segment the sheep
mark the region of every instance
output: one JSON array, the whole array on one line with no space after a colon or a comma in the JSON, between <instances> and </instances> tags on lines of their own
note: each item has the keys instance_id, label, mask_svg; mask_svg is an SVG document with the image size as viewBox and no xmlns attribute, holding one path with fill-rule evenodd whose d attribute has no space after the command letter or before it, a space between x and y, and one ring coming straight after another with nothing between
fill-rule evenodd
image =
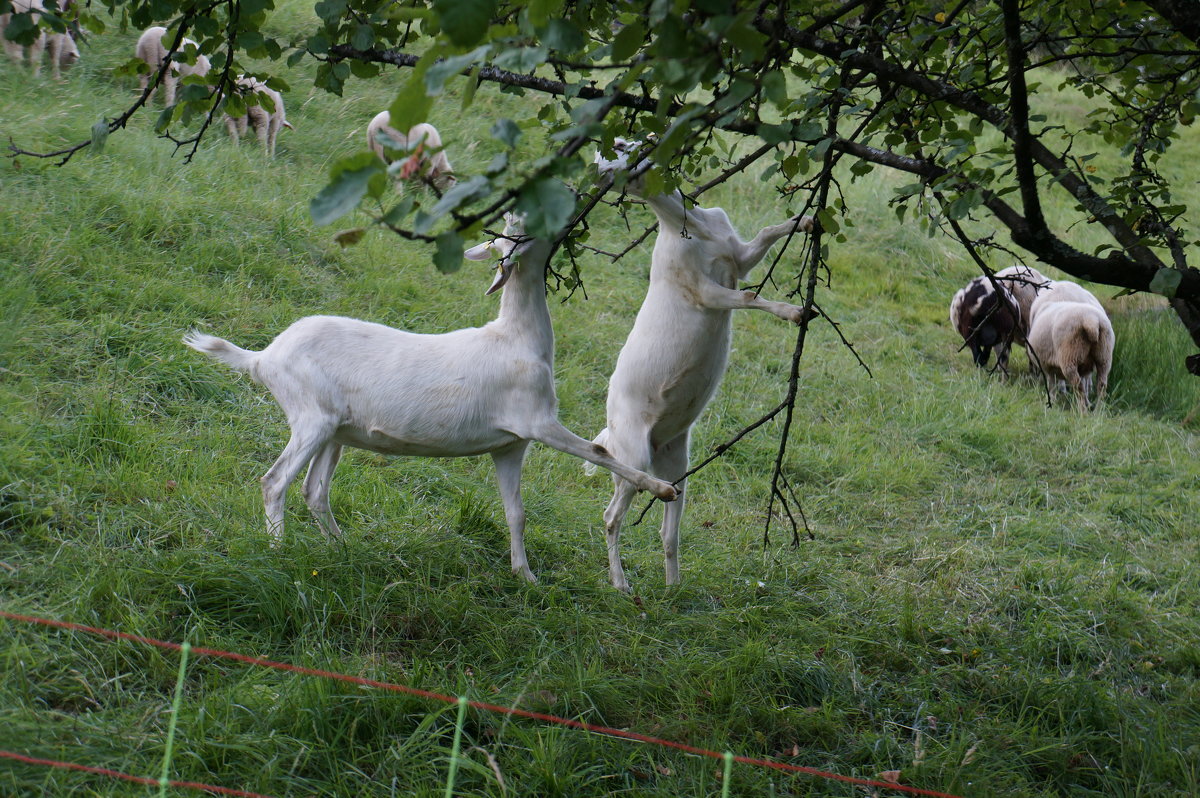
<instances>
[{"instance_id":1,"label":"sheep","mask_svg":"<svg viewBox=\"0 0 1200 798\"><path fill-rule=\"evenodd\" d=\"M263 82L254 78L239 76L235 82L238 90L243 93L257 93L268 98L272 107L269 111L265 104L252 105L247 104L245 113L237 117L225 114L225 124L230 137L236 144L249 127L254 129L257 138L268 158L273 158L275 153L276 138L281 127L294 130L293 125L287 121L282 97L280 93L270 88Z\"/></svg>"},{"instance_id":2,"label":"sheep","mask_svg":"<svg viewBox=\"0 0 1200 798\"><path fill-rule=\"evenodd\" d=\"M509 528L512 571L535 583L524 549L525 517L520 490L522 464L528 443L535 440L604 467L668 502L677 496L674 487L618 461L605 449L571 433L558 421L553 369L554 338L545 292L545 271L553 248L549 240L523 238L521 220L509 215L503 237L467 250L465 258L482 261L493 251L500 256L497 275L487 293L503 288L498 317L484 326L435 335L413 333L350 318L311 315L292 324L260 352L249 351L214 336L191 331L183 343L238 370L268 388L286 414L292 435L282 454L261 479L268 531L277 543L282 537L286 488L308 462L303 488L306 501L325 535L341 535L328 504L329 485L344 445L386 454L452 457L492 455Z\"/></svg>"},{"instance_id":3,"label":"sheep","mask_svg":"<svg viewBox=\"0 0 1200 798\"><path fill-rule=\"evenodd\" d=\"M1020 313L1020 322L1017 327L1017 334L1014 338L1015 343L1024 346L1028 332L1031 306L1038 295L1049 287L1051 281L1037 270L1024 265L1016 265L997 271L994 275L995 280L1006 287L1019 307Z\"/></svg>"},{"instance_id":4,"label":"sheep","mask_svg":"<svg viewBox=\"0 0 1200 798\"><path fill-rule=\"evenodd\" d=\"M718 388L727 366L732 334L732 310L743 308L763 310L797 325L810 317L803 307L763 299L755 292L736 289L738 284L778 240L799 230L812 230L812 217L799 217L762 229L750 242L742 241L723 208L686 208L681 192L645 195L640 174L650 165L644 160L633 171L627 188L647 202L659 221L659 233L653 250L648 291L610 378L607 401L607 425L594 440L624 462L675 483L680 497L666 508L661 529L666 584L679 583L679 531L685 504L683 477L689 466L690 430ZM634 486L614 473L614 494L603 516L611 584L621 592L630 590L619 554L620 529L634 496ZM618 158L610 161L597 154L600 172L609 174L627 167L627 157L639 144L617 139Z\"/></svg>"},{"instance_id":5,"label":"sheep","mask_svg":"<svg viewBox=\"0 0 1200 798\"><path fill-rule=\"evenodd\" d=\"M35 76L40 72L42 53L47 52L50 60L53 80L62 80L61 67L70 67L80 59L80 53L74 39L70 33L49 33L42 29L32 44L22 45L3 37L3 44L6 54L17 63L22 63L27 59ZM44 11L43 0L13 0L11 13L26 13L32 11ZM7 13L0 16L0 38L7 28L13 14ZM73 0L65 0L59 10L66 13L73 4Z\"/></svg>"},{"instance_id":6,"label":"sheep","mask_svg":"<svg viewBox=\"0 0 1200 798\"><path fill-rule=\"evenodd\" d=\"M426 123L415 124L405 135L390 126L390 115L386 110L376 115L368 125L366 133L368 147L387 163L393 163L387 154L388 150L414 150L397 171L400 178L409 178L422 172L438 190L444 192L453 186L456 181L439 133L433 125ZM424 152L426 148L433 151L432 156Z\"/></svg>"},{"instance_id":7,"label":"sheep","mask_svg":"<svg viewBox=\"0 0 1200 798\"><path fill-rule=\"evenodd\" d=\"M1051 290L1040 295L1032 304L1028 344L1039 362L1049 391L1057 384L1061 390L1068 386L1075 393L1078 410L1085 413L1088 409L1094 374L1095 378L1095 403L1097 407L1104 398L1111 368L1115 337L1108 315L1095 299L1079 301L1069 296L1080 296L1079 291L1090 294L1074 283L1055 281Z\"/></svg>"},{"instance_id":8,"label":"sheep","mask_svg":"<svg viewBox=\"0 0 1200 798\"><path fill-rule=\"evenodd\" d=\"M949 318L952 325L962 337L971 351L974 363L981 368L986 367L993 348L996 352L996 367L1006 372L1010 346L1017 335L1020 327L1020 307L1007 288L998 284L994 287L992 280L985 276L980 276L973 279L953 296L950 306ZM999 287L999 301L998 297L995 287Z\"/></svg>"},{"instance_id":9,"label":"sheep","mask_svg":"<svg viewBox=\"0 0 1200 798\"><path fill-rule=\"evenodd\" d=\"M145 30L138 39L135 50L137 58L148 64L149 72L139 75L139 91L144 94L153 74L160 70L167 55L167 47L163 41L168 29L161 26L154 26ZM211 67L209 59L204 55L198 53L193 64L178 60L174 60L170 67L163 73L162 82L164 93L164 105L174 105L177 86L180 79L192 75L203 77L208 73ZM175 55L185 51L189 46L197 47L197 43L184 37ZM153 96L154 89L150 90L147 101Z\"/></svg>"}]
</instances>

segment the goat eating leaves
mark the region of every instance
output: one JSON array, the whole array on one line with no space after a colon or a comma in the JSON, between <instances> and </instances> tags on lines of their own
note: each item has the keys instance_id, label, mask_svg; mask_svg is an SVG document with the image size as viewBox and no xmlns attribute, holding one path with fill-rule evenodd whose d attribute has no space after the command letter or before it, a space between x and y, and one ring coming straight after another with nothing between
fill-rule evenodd
<instances>
[{"instance_id":1,"label":"goat eating leaves","mask_svg":"<svg viewBox=\"0 0 1200 798\"><path fill-rule=\"evenodd\" d=\"M282 536L286 488L308 464L302 493L325 534L340 533L329 506L329 485L344 445L386 454L452 457L492 455L510 532L512 570L535 582L524 548L525 517L520 490L522 464L529 442L535 440L608 469L637 487L669 502L677 496L673 486L615 460L604 448L571 433L558 421L553 372L553 332L545 293L545 271L553 248L550 240L524 237L521 220L510 215L503 236L465 252L467 259L482 260L499 253L498 273L488 293L503 288L498 317L485 326L432 335L412 333L352 318L313 315L293 323L260 352L248 351L220 338L192 331L183 343L250 376L270 390L287 417L292 436L278 459L261 479L269 533L278 541Z\"/></svg>"}]
</instances>

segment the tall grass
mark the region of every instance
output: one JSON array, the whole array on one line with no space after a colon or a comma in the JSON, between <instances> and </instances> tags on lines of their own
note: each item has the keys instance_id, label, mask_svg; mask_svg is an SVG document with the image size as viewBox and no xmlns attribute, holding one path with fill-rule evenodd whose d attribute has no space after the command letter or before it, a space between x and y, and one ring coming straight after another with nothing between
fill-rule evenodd
<instances>
[{"instance_id":1,"label":"tall grass","mask_svg":"<svg viewBox=\"0 0 1200 798\"><path fill-rule=\"evenodd\" d=\"M897 179L882 172L842 183L860 219L818 298L872 370L869 377L828 327L815 327L802 366L798 420L785 466L813 529L795 549L777 522L765 547L763 514L778 425L768 425L690 481L679 588L663 587L657 508L624 535L633 599L608 588L600 518L610 485L564 455L536 448L525 467L529 557L542 582L531 587L509 572L504 516L487 459L397 459L348 451L331 495L345 538L326 542L293 494L284 545L268 547L257 481L287 438L282 413L259 388L184 349L178 338L193 325L257 348L302 314L342 313L431 333L484 322L496 312L483 267L439 275L424 247L378 232L346 251L308 221L306 206L333 159L360 147L366 122L392 99L396 78L351 83L341 98L310 89L311 65L298 67L285 98L295 130L281 135L275 163L214 133L189 164L139 118L100 154L81 156L62 169L22 156L0 169L0 607L352 673L869 778L897 768L904 783L971 796L1187 796L1200 794L1200 666L1196 518L1200 516L1196 386L1179 365L1190 347L1175 320L1146 299L1106 300L1118 335L1110 402L1090 417L1047 403L1018 354L1008 380L976 371L944 319L949 298L975 269L946 242L897 223L886 201ZM420 700L200 657L188 670L173 775L278 796L443 795L454 711ZM178 660L156 649L5 622L0 657L0 748L156 776ZM460 795L718 795L720 764L650 747L470 712ZM587 291L554 303L561 417L588 437L603 425L605 383L644 291L649 247L615 264L595 255L582 261ZM0 130L28 148L73 142L132 95L108 70L132 50L134 33L98 36L62 86L11 68L0 72ZM764 313L738 316L730 375L696 430L693 455L705 454L781 398L795 334ZM482 169L498 147L486 130L514 98L483 89L470 115L439 105L437 122L465 173ZM4 764L0 794L142 795L146 791L97 776ZM750 175L712 192L743 232L786 217ZM732 795L852 795L850 786L735 767ZM593 218L594 243L615 250L630 238L623 222L608 211ZM312 14L302 3L286 3L272 22L283 32L299 31ZM1180 144L1184 160L1200 155L1195 138Z\"/></svg>"}]
</instances>

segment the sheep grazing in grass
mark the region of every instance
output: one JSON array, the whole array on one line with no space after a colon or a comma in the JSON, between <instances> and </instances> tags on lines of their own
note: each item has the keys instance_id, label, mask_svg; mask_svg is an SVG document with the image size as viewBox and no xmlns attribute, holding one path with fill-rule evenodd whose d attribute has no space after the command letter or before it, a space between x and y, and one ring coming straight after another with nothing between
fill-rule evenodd
<instances>
[{"instance_id":1,"label":"sheep grazing in grass","mask_svg":"<svg viewBox=\"0 0 1200 798\"><path fill-rule=\"evenodd\" d=\"M10 58L18 63L23 63L27 60L35 76L40 72L43 51L48 53L51 66L52 75L55 80L62 80L61 68L71 66L80 59L80 53L73 37L70 33L49 33L43 30L31 44L22 45L2 36L11 19L12 13L26 13L32 11L42 11L44 7L42 0L13 0L11 13L0 15L0 33L5 51ZM73 5L73 0L66 0L59 10L66 13Z\"/></svg>"},{"instance_id":2,"label":"sheep grazing in grass","mask_svg":"<svg viewBox=\"0 0 1200 798\"><path fill-rule=\"evenodd\" d=\"M1020 321L1014 341L1024 347L1029 327L1031 306L1036 297L1048 288L1051 282L1048 278L1033 268L1021 264L997 271L994 275L995 280L1009 290L1012 298L1016 300L1020 310Z\"/></svg>"},{"instance_id":3,"label":"sheep grazing in grass","mask_svg":"<svg viewBox=\"0 0 1200 798\"><path fill-rule=\"evenodd\" d=\"M366 133L368 146L387 163L392 164L397 153L409 153L400 163L396 171L400 178L407 179L417 176L429 179L438 190L444 192L453 186L456 181L439 133L433 125L426 123L416 124L405 135L390 126L390 115L388 111L383 111L375 116L368 125Z\"/></svg>"},{"instance_id":4,"label":"sheep grazing in grass","mask_svg":"<svg viewBox=\"0 0 1200 798\"><path fill-rule=\"evenodd\" d=\"M150 72L139 75L139 91L144 94L148 84L154 75L160 70L168 52L168 46L163 42L168 29L161 26L154 26L144 31L138 39L135 50L136 57L148 65ZM162 82L164 104L168 106L174 104L178 82L181 78L193 75L203 77L210 71L210 61L205 55L197 54L194 63L175 60L163 75ZM196 47L196 42L184 37L175 56L183 53L189 46ZM153 96L153 88L146 100Z\"/></svg>"},{"instance_id":5,"label":"sheep grazing in grass","mask_svg":"<svg viewBox=\"0 0 1200 798\"><path fill-rule=\"evenodd\" d=\"M455 457L492 454L510 531L511 569L535 582L524 549L525 516L520 491L522 464L528 444L534 440L597 464L665 500L676 498L674 487L619 462L603 448L569 432L558 420L553 368L554 341L545 288L545 273L553 245L549 240L523 237L521 220L510 216L503 236L465 252L467 259L480 260L499 254L498 272L488 294L503 287L498 318L484 326L437 335L416 334L350 318L315 316L296 321L260 352L248 351L219 338L192 331L183 343L250 376L270 390L286 414L292 436L278 459L261 480L269 532L277 541L283 533L285 490L307 463L303 492L308 505L326 535L340 534L328 502L330 483L344 445L386 454Z\"/></svg>"},{"instance_id":6,"label":"sheep grazing in grass","mask_svg":"<svg viewBox=\"0 0 1200 798\"><path fill-rule=\"evenodd\" d=\"M1028 345L1037 359L1049 390L1069 388L1075 396L1078 409L1082 412L1088 411L1094 381L1096 406L1104 399L1111 368L1115 337L1109 317L1099 302L1087 289L1068 281L1052 281L1050 289L1039 295L1032 305L1028 339Z\"/></svg>"},{"instance_id":7,"label":"sheep grazing in grass","mask_svg":"<svg viewBox=\"0 0 1200 798\"><path fill-rule=\"evenodd\" d=\"M1017 302L1004 285L998 284L999 294L987 276L978 276L955 294L950 305L949 320L970 348L974 363L982 368L987 366L993 347L996 352L996 368L1006 372L1010 346L1017 336L1020 325L1020 309Z\"/></svg>"},{"instance_id":8,"label":"sheep grazing in grass","mask_svg":"<svg viewBox=\"0 0 1200 798\"><path fill-rule=\"evenodd\" d=\"M236 117L225 114L225 124L231 140L237 143L249 127L253 129L268 158L274 157L278 132L281 128L294 129L293 125L287 121L283 99L280 93L270 88L263 82L256 79L239 76L235 83L238 90L244 94L257 93L260 97L260 104L253 105L247 104L246 113ZM269 101L269 105L263 102L264 95Z\"/></svg>"},{"instance_id":9,"label":"sheep grazing in grass","mask_svg":"<svg viewBox=\"0 0 1200 798\"><path fill-rule=\"evenodd\" d=\"M804 307L766 300L753 291L739 290L738 285L778 239L813 228L811 217L799 217L763 229L749 242L741 240L723 208L688 208L680 192L644 195L640 175L649 164L643 160L633 171L628 189L645 200L658 219L659 229L652 256L649 289L618 359L609 384L606 427L595 440L621 460L676 483L681 497L667 506L660 534L664 553L666 584L679 582L679 531L684 508L684 474L688 471L690 429L718 388L726 369L732 336L732 310L745 308L763 310L796 325L809 318ZM619 554L620 529L634 496L634 485L614 474L615 491L604 515L611 584L622 591L630 590ZM623 170L639 143L616 140L616 160L596 159L602 174Z\"/></svg>"}]
</instances>

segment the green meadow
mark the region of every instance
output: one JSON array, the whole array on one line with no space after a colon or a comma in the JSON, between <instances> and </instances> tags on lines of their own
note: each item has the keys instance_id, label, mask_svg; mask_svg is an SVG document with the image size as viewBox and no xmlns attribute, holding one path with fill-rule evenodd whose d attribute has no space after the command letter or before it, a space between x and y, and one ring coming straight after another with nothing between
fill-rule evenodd
<instances>
[{"instance_id":1,"label":"green meadow","mask_svg":"<svg viewBox=\"0 0 1200 798\"><path fill-rule=\"evenodd\" d=\"M1200 386L1181 366L1194 347L1163 301L1091 285L1111 313L1117 340L1109 401L1090 416L1051 405L1017 349L1008 377L976 370L946 318L951 295L977 272L958 247L897 218L887 199L908 179L879 171L842 185L858 222L831 251L831 278L817 298L871 370L869 375L826 322L814 322L801 363L799 397L785 469L812 529L794 548L786 520L776 520L764 545L765 510L780 427L769 423L691 479L682 536L682 585L664 587L656 506L622 537L632 596L608 586L601 517L612 483L563 453L532 446L523 479L534 586L509 572L507 529L490 458L394 459L348 449L331 494L344 539L326 541L292 489L284 544L269 547L258 481L288 438L282 414L266 391L179 343L192 326L257 350L302 315L342 314L427 333L483 324L497 313L487 263L438 273L429 247L376 229L345 250L307 214L334 161L363 148L366 123L389 104L404 74L348 83L342 98L311 87L312 62L288 72L287 118L273 163L250 141L235 148L217 123L189 162L152 129L157 107L62 167L25 156L0 161L0 609L225 650L602 724L698 746L870 779L895 770L903 784L966 796L1192 796L1200 794ZM443 796L457 710L424 699L201 656L186 670L171 763L171 777L276 796ZM0 619L0 750L158 778L180 660L158 648ZM477 796L718 796L724 787L720 761L472 709L466 716L455 794ZM607 378L647 287L649 241L617 263L594 253L581 260L584 288L552 293L560 418L588 439L603 427ZM136 33L113 31L93 38L61 85L5 61L0 67L0 135L30 150L72 145L133 100L135 85L112 70L132 54ZM694 430L693 463L781 401L796 333L769 314L740 312L725 385ZM525 99L483 87L466 113L452 92L432 113L458 173L480 172L501 148L488 129ZM142 796L157 789L94 775L0 760L0 795ZM750 173L706 193L746 236L795 212ZM729 795L858 796L883 792L736 764ZM617 252L652 218L643 208L597 209L590 244ZM303 2L288 2L273 17L277 33L301 33L310 20ZM1082 118L1088 102L1063 91L1046 111L1064 125ZM766 295L782 300L801 254L786 251ZM1200 159L1200 132L1191 129L1170 159L1182 170ZM1049 216L1068 225L1071 203L1051 193ZM1200 207L1196 179L1179 183L1192 208ZM519 146L534 158L543 144L530 129ZM1071 235L1089 248L1105 241L1087 228Z\"/></svg>"}]
</instances>

